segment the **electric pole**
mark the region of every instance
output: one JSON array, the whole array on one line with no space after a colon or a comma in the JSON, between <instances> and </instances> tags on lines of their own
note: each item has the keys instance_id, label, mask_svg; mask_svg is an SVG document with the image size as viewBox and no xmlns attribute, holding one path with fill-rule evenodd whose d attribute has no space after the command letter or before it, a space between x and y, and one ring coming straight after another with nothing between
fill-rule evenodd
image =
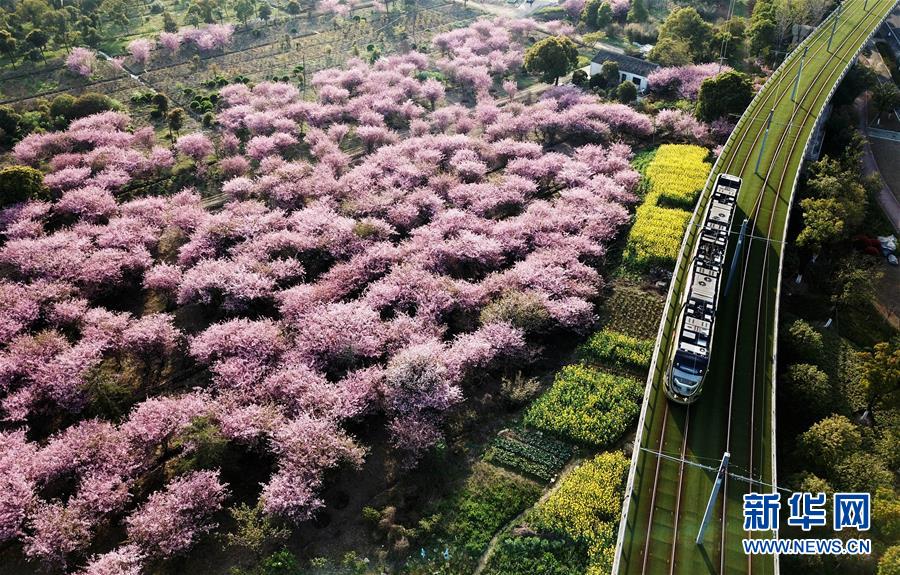
<instances>
[{"instance_id":1,"label":"electric pole","mask_svg":"<svg viewBox=\"0 0 900 575\"><path fill-rule=\"evenodd\" d=\"M756 164L755 169L755 174L759 175L759 169L761 161L767 141L767 139L772 121L774 112L774 107L770 111L767 121L765 130L760 150Z\"/></svg>"},{"instance_id":2,"label":"electric pole","mask_svg":"<svg viewBox=\"0 0 900 575\"><path fill-rule=\"evenodd\" d=\"M798 70L794 84L791 97L791 102L796 102L795 98L796 94L798 88L801 75L805 58L807 54L809 46L805 46L805 47L800 59Z\"/></svg>"},{"instance_id":3,"label":"electric pole","mask_svg":"<svg viewBox=\"0 0 900 575\"><path fill-rule=\"evenodd\" d=\"M838 4L836 11L836 15L833 24L832 29L827 46L827 51L830 51L833 39L839 19L841 14L842 8L842 4Z\"/></svg>"},{"instance_id":4,"label":"electric pole","mask_svg":"<svg viewBox=\"0 0 900 575\"><path fill-rule=\"evenodd\" d=\"M730 452L725 452L716 475L716 479L711 492L706 508L700 528L695 541L696 545L702 545L705 533L707 528L724 478L727 473L727 469L730 456Z\"/></svg>"}]
</instances>

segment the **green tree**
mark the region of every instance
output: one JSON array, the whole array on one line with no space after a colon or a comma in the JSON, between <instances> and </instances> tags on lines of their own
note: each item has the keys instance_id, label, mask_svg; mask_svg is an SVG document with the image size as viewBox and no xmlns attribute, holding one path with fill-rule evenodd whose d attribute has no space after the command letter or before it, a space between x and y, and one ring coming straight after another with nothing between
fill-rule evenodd
<instances>
[{"instance_id":1,"label":"green tree","mask_svg":"<svg viewBox=\"0 0 900 575\"><path fill-rule=\"evenodd\" d=\"M806 460L815 468L831 472L837 465L859 449L862 443L862 435L858 427L843 415L833 415L814 424L799 437L799 447ZM825 474L831 476L831 473Z\"/></svg>"},{"instance_id":2,"label":"green tree","mask_svg":"<svg viewBox=\"0 0 900 575\"><path fill-rule=\"evenodd\" d=\"M106 95L95 92L86 92L76 98L71 107L69 120L77 119L105 111L118 109L121 107L118 102Z\"/></svg>"},{"instance_id":3,"label":"green tree","mask_svg":"<svg viewBox=\"0 0 900 575\"><path fill-rule=\"evenodd\" d=\"M175 33L178 29L178 25L176 21L172 15L167 10L162 13L164 31L171 33Z\"/></svg>"},{"instance_id":4,"label":"green tree","mask_svg":"<svg viewBox=\"0 0 900 575\"><path fill-rule=\"evenodd\" d=\"M900 345L895 341L877 343L871 352L861 352L857 356L861 363L860 367L861 375L860 382L866 393L867 411L872 414L876 406L881 405L889 409L900 409Z\"/></svg>"},{"instance_id":5,"label":"green tree","mask_svg":"<svg viewBox=\"0 0 900 575\"><path fill-rule=\"evenodd\" d=\"M900 575L900 545L894 545L894 546L887 548L879 561L877 575Z\"/></svg>"},{"instance_id":6,"label":"green tree","mask_svg":"<svg viewBox=\"0 0 900 575\"><path fill-rule=\"evenodd\" d=\"M776 23L775 8L771 0L757 0L754 6L750 21L748 33L750 53L758 57L767 58L771 49L775 42Z\"/></svg>"},{"instance_id":7,"label":"green tree","mask_svg":"<svg viewBox=\"0 0 900 575\"><path fill-rule=\"evenodd\" d=\"M669 40L684 43L688 48L693 62L707 61L711 54L710 48L713 35L713 27L702 18L694 7L682 7L670 13L659 29L658 42Z\"/></svg>"},{"instance_id":8,"label":"green tree","mask_svg":"<svg viewBox=\"0 0 900 575\"><path fill-rule=\"evenodd\" d=\"M111 24L123 28L127 28L130 22L129 15L129 8L128 3L124 0L103 0L98 12L101 18Z\"/></svg>"},{"instance_id":9,"label":"green tree","mask_svg":"<svg viewBox=\"0 0 900 575\"><path fill-rule=\"evenodd\" d=\"M301 11L301 6L297 0L290 0L287 5L286 8L287 13L294 15L298 15Z\"/></svg>"},{"instance_id":10,"label":"green tree","mask_svg":"<svg viewBox=\"0 0 900 575\"><path fill-rule=\"evenodd\" d=\"M52 119L62 118L63 124L67 123L73 117L72 110L76 101L75 97L67 93L63 93L54 97L50 104L49 113Z\"/></svg>"},{"instance_id":11,"label":"green tree","mask_svg":"<svg viewBox=\"0 0 900 575\"><path fill-rule=\"evenodd\" d=\"M814 363L820 360L824 348L822 335L811 326L808 322L799 319L792 322L788 327L785 341L789 355L794 358Z\"/></svg>"},{"instance_id":12,"label":"green tree","mask_svg":"<svg viewBox=\"0 0 900 575\"><path fill-rule=\"evenodd\" d=\"M580 70L575 70L572 74L572 84L576 86L582 87L588 84L588 74L584 70L578 69Z\"/></svg>"},{"instance_id":13,"label":"green tree","mask_svg":"<svg viewBox=\"0 0 900 575\"><path fill-rule=\"evenodd\" d=\"M42 30L37 28L30 31L25 38L26 42L38 50L46 64L46 58L44 53L44 49L49 41L49 36Z\"/></svg>"},{"instance_id":14,"label":"green tree","mask_svg":"<svg viewBox=\"0 0 900 575\"><path fill-rule=\"evenodd\" d=\"M603 29L610 25L613 20L613 13L609 2L603 1L597 10L593 28L598 30Z\"/></svg>"},{"instance_id":15,"label":"green tree","mask_svg":"<svg viewBox=\"0 0 900 575\"><path fill-rule=\"evenodd\" d=\"M228 545L243 548L251 552L258 557L268 548L286 540L290 534L290 530L279 524L271 516L267 514L259 503L252 508L244 502L234 507L229 508L229 512L235 524L235 529L225 535Z\"/></svg>"},{"instance_id":16,"label":"green tree","mask_svg":"<svg viewBox=\"0 0 900 575\"><path fill-rule=\"evenodd\" d=\"M900 541L900 498L894 489L886 487L878 488L873 496L872 513L872 525L882 540L891 541Z\"/></svg>"},{"instance_id":17,"label":"green tree","mask_svg":"<svg viewBox=\"0 0 900 575\"><path fill-rule=\"evenodd\" d=\"M627 22L644 22L649 18L649 14L642 0L633 0L627 14Z\"/></svg>"},{"instance_id":18,"label":"green tree","mask_svg":"<svg viewBox=\"0 0 900 575\"><path fill-rule=\"evenodd\" d=\"M590 29L597 29L597 16L600 6L604 3L603 0L588 0L583 9L581 15L581 19Z\"/></svg>"},{"instance_id":19,"label":"green tree","mask_svg":"<svg viewBox=\"0 0 900 575\"><path fill-rule=\"evenodd\" d=\"M158 111L163 113L167 111L169 106L169 101L166 95L162 93L155 93L152 98L152 102Z\"/></svg>"},{"instance_id":20,"label":"green tree","mask_svg":"<svg viewBox=\"0 0 900 575\"><path fill-rule=\"evenodd\" d=\"M842 106L846 106L853 103L858 96L865 91L873 88L878 81L874 72L869 68L862 64L856 64L849 71L836 90L832 99L835 109ZM852 114L855 121L855 114Z\"/></svg>"},{"instance_id":21,"label":"green tree","mask_svg":"<svg viewBox=\"0 0 900 575\"><path fill-rule=\"evenodd\" d=\"M861 226L865 218L868 204L868 194L864 186L857 180L858 158L853 152L860 149L848 147L845 151L848 156L847 167L841 162L826 157L810 166L811 175L802 192L805 197L800 203L803 213L803 227L797 239L799 245L815 250L849 236Z\"/></svg>"},{"instance_id":22,"label":"green tree","mask_svg":"<svg viewBox=\"0 0 900 575\"><path fill-rule=\"evenodd\" d=\"M540 76L543 81L558 84L559 77L565 75L576 66L578 55L577 47L569 38L562 36L555 36L546 38L535 43L526 51L524 61L526 70L531 74Z\"/></svg>"},{"instance_id":23,"label":"green tree","mask_svg":"<svg viewBox=\"0 0 900 575\"><path fill-rule=\"evenodd\" d=\"M725 60L733 66L742 66L747 54L747 23L746 19L738 17L734 17L722 23L715 28L712 43L712 47L719 52L723 47Z\"/></svg>"},{"instance_id":24,"label":"green tree","mask_svg":"<svg viewBox=\"0 0 900 575\"><path fill-rule=\"evenodd\" d=\"M18 136L21 117L11 106L5 105L0 105L0 145L9 146Z\"/></svg>"},{"instance_id":25,"label":"green tree","mask_svg":"<svg viewBox=\"0 0 900 575\"><path fill-rule=\"evenodd\" d=\"M12 165L0 170L0 208L33 199L42 200L51 200L50 192L43 182L43 173L31 167L19 165Z\"/></svg>"},{"instance_id":26,"label":"green tree","mask_svg":"<svg viewBox=\"0 0 900 575\"><path fill-rule=\"evenodd\" d=\"M11 2L15 9L15 15L18 22L28 22L32 24L43 21L45 15L51 8L49 4L44 0L22 0L19 2ZM10 3L3 3L5 7Z\"/></svg>"},{"instance_id":27,"label":"green tree","mask_svg":"<svg viewBox=\"0 0 900 575\"><path fill-rule=\"evenodd\" d=\"M685 41L668 37L666 38L660 38L647 55L648 59L664 67L684 66L692 63L692 54L689 44Z\"/></svg>"},{"instance_id":28,"label":"green tree","mask_svg":"<svg viewBox=\"0 0 900 575\"><path fill-rule=\"evenodd\" d=\"M832 482L841 491L874 493L880 488L890 488L893 483L893 475L880 456L865 451L851 452L844 458L836 460L837 464L832 464L834 468L832 472Z\"/></svg>"},{"instance_id":29,"label":"green tree","mask_svg":"<svg viewBox=\"0 0 900 575\"><path fill-rule=\"evenodd\" d=\"M183 108L177 107L169 111L167 115L167 122L170 139L174 140L173 132L176 136L183 127L184 118L185 114Z\"/></svg>"},{"instance_id":30,"label":"green tree","mask_svg":"<svg viewBox=\"0 0 900 575\"><path fill-rule=\"evenodd\" d=\"M604 83L601 87L617 86L620 81L620 69L618 63L607 59L601 66L600 74L603 79Z\"/></svg>"},{"instance_id":31,"label":"green tree","mask_svg":"<svg viewBox=\"0 0 900 575\"><path fill-rule=\"evenodd\" d=\"M8 59L14 70L16 68L15 55L17 47L17 41L8 30L0 30L0 50Z\"/></svg>"},{"instance_id":32,"label":"green tree","mask_svg":"<svg viewBox=\"0 0 900 575\"><path fill-rule=\"evenodd\" d=\"M826 414L831 404L832 390L827 375L816 366L811 364L802 363L791 365L785 373L785 381L787 385L787 391L790 396L790 403L797 410L808 413L812 418L817 420Z\"/></svg>"},{"instance_id":33,"label":"green tree","mask_svg":"<svg viewBox=\"0 0 900 575\"><path fill-rule=\"evenodd\" d=\"M803 214L803 228L797 238L797 245L818 251L822 246L833 243L844 236L845 228L844 221L840 218L841 206L837 200L830 198L808 198L801 200L800 204Z\"/></svg>"},{"instance_id":34,"label":"green tree","mask_svg":"<svg viewBox=\"0 0 900 575\"><path fill-rule=\"evenodd\" d=\"M870 305L876 296L876 285L884 275L880 268L866 260L861 260L857 258L847 258L841 262L834 276L834 286L832 290L832 299L836 304L859 309Z\"/></svg>"},{"instance_id":35,"label":"green tree","mask_svg":"<svg viewBox=\"0 0 900 575\"><path fill-rule=\"evenodd\" d=\"M223 7L220 0L193 0L187 12L188 15L201 19L204 23L213 23L222 18L223 14Z\"/></svg>"},{"instance_id":36,"label":"green tree","mask_svg":"<svg viewBox=\"0 0 900 575\"><path fill-rule=\"evenodd\" d=\"M46 21L49 26L56 44L64 46L68 53L71 46L71 23L76 21L77 15L77 10L71 6L66 6L62 8L48 13Z\"/></svg>"},{"instance_id":37,"label":"green tree","mask_svg":"<svg viewBox=\"0 0 900 575\"><path fill-rule=\"evenodd\" d=\"M900 106L900 90L891 82L877 82L872 90L872 102L880 118L883 114L892 112L896 107Z\"/></svg>"},{"instance_id":38,"label":"green tree","mask_svg":"<svg viewBox=\"0 0 900 575\"><path fill-rule=\"evenodd\" d=\"M803 491L813 493L819 493L819 492L828 494L829 496L834 493L834 488L825 480L809 472L804 472L799 475L797 483L799 491Z\"/></svg>"},{"instance_id":39,"label":"green tree","mask_svg":"<svg viewBox=\"0 0 900 575\"><path fill-rule=\"evenodd\" d=\"M697 114L702 120L710 122L730 114L741 115L753 98L753 86L749 76L738 71L730 70L713 77L705 79L701 84L698 96L697 109Z\"/></svg>"},{"instance_id":40,"label":"green tree","mask_svg":"<svg viewBox=\"0 0 900 575\"><path fill-rule=\"evenodd\" d=\"M272 10L268 3L262 3L258 9L258 14L259 18L266 22L270 19L272 14Z\"/></svg>"},{"instance_id":41,"label":"green tree","mask_svg":"<svg viewBox=\"0 0 900 575\"><path fill-rule=\"evenodd\" d=\"M257 6L253 0L238 0L234 7L236 17L240 20L242 24L246 25L248 21L254 14Z\"/></svg>"},{"instance_id":42,"label":"green tree","mask_svg":"<svg viewBox=\"0 0 900 575\"><path fill-rule=\"evenodd\" d=\"M626 104L634 101L637 97L637 87L633 82L626 80L619 84L616 90L616 96L619 101Z\"/></svg>"}]
</instances>

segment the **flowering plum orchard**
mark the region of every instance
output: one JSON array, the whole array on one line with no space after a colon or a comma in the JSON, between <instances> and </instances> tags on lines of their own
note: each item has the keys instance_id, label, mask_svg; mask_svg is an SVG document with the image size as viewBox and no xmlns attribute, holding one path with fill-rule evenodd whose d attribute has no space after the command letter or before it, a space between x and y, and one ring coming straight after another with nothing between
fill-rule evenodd
<instances>
[{"instance_id":1,"label":"flowering plum orchard","mask_svg":"<svg viewBox=\"0 0 900 575\"><path fill-rule=\"evenodd\" d=\"M143 563L181 554L214 526L232 490L217 470L180 470L164 484L147 484L149 472L201 448L184 437L201 422L236 449L273 459L273 470L258 492L265 512L300 523L324 504L318 496L326 469L363 463L368 447L347 426L369 416L386 424L399 461L410 466L442 436L441 424L448 411L478 392L483 377L531 360L554 333L584 331L594 323L594 306L604 282L598 271L609 243L627 222L639 176L630 166L630 142L652 134L652 120L624 105L604 103L570 86L551 89L533 103L497 102L483 89L473 107L451 102L450 93L500 83L503 73L518 65L516 36L531 28L531 21L506 21L495 27L479 24L435 39L437 63L417 52L320 71L310 78L318 99L304 101L296 87L285 83L233 84L220 89L217 134L183 134L171 149L159 146L151 129L132 129L128 115L111 111L72 122L65 131L28 136L14 148L16 161L43 169L53 201L30 201L0 210L0 541L17 541L29 559L91 573L138 573ZM195 177L222 178L223 208L205 211L199 195L189 187L134 199L134 186L178 162L196 164ZM116 418L88 411L97 374L124 365L143 366L144 373L131 401ZM168 377L159 363L195 366L205 374L194 388ZM95 545L96 535L119 524L128 538L102 550ZM448 72L449 85L432 78L433 65Z\"/></svg>"},{"instance_id":2,"label":"flowering plum orchard","mask_svg":"<svg viewBox=\"0 0 900 575\"><path fill-rule=\"evenodd\" d=\"M648 88L650 92L661 96L674 97L692 100L696 100L702 81L732 69L728 66L715 63L690 65L675 67L660 68L651 73L648 79Z\"/></svg>"}]
</instances>

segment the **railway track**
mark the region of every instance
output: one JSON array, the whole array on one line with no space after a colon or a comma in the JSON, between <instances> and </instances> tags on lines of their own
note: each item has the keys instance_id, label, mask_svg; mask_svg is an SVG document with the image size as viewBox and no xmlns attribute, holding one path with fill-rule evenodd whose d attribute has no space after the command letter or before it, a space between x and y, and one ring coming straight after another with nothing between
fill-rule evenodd
<instances>
[{"instance_id":1,"label":"railway track","mask_svg":"<svg viewBox=\"0 0 900 575\"><path fill-rule=\"evenodd\" d=\"M733 466L746 470L746 476L764 482L767 475L765 453L772 454L772 446L757 445L760 421L766 428L766 407L771 408L770 381L773 371L770 364L774 348L769 311L777 300L781 241L775 237L783 232L791 188L785 189L787 176L799 169L799 147L804 147L812 128L809 120L817 118L823 92L835 85L845 70L845 64L888 11L889 2L869 3L868 10L839 20L833 51L826 48L821 31L831 24L833 15L808 39L813 45L805 62L819 60L820 65L807 67L800 85L805 85L791 111L789 119L780 126L777 145L769 144L764 175L747 174L750 161L754 161L762 130L742 129L730 151L735 153L717 165L710 179L723 172L763 181L756 196L749 197L756 185L738 201L743 212L752 219L755 231L749 234L741 274L740 298L730 312L738 319L750 315L753 332L746 328L716 339L718 348L731 347L735 350L727 364L729 392L716 399L715 407L726 411L724 448L732 450L732 435L740 440ZM741 543L734 538L746 537L741 525L732 525L743 490L729 496L727 478L723 490L719 525L710 528L718 533L716 549L699 549L702 559L690 558L696 570L679 566L679 559L694 550L693 533L678 538L675 534L686 519L697 519L684 516L683 498L697 496L710 482L704 471L685 466L684 460L698 454L690 447L697 437L690 435L690 422L694 411L668 405L659 386L666 369L653 364L651 380L656 389L649 389L640 431L651 434L644 445L680 458L676 473L668 481L677 485L673 501L667 501L661 456L651 465L637 466L640 453L636 455L630 481L639 482L643 490L649 482L644 477L650 470L653 478L646 529L637 516L624 511L616 565L620 573L754 572L754 559L747 557L742 568L726 563L727 550ZM738 130L762 121L772 108L783 107L792 89L799 58L789 56L771 89L759 94ZM851 0L845 5L844 14L862 6L864 0ZM658 359L668 357L670 340L659 348ZM635 504L633 496L646 497L647 491L630 493L626 507ZM747 417L733 417L735 408L750 409ZM623 541L628 530L639 545ZM654 432L653 418L663 420L658 432ZM751 274L755 264L761 265L762 274ZM668 312L660 331L661 341L668 320ZM691 253L686 239L682 254ZM706 193L697 212L703 212ZM784 156L784 162L767 161ZM673 417L680 409L684 418ZM623 559L623 552L635 556ZM757 566L766 564L756 559ZM775 571L765 566L762 571Z\"/></svg>"}]
</instances>

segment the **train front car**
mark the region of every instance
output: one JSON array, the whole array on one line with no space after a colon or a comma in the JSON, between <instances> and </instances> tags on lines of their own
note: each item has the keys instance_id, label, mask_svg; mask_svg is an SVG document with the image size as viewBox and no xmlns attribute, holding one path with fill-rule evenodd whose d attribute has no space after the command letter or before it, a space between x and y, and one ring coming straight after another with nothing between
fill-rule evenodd
<instances>
[{"instance_id":1,"label":"train front car","mask_svg":"<svg viewBox=\"0 0 900 575\"><path fill-rule=\"evenodd\" d=\"M693 403L698 398L707 375L720 289L723 282L730 229L734 214L741 178L721 173L716 180L712 196L703 217L701 231L690 260L689 287L681 303L681 309L676 327L677 341L671 360L666 386L666 394L672 401L683 404Z\"/></svg>"}]
</instances>

